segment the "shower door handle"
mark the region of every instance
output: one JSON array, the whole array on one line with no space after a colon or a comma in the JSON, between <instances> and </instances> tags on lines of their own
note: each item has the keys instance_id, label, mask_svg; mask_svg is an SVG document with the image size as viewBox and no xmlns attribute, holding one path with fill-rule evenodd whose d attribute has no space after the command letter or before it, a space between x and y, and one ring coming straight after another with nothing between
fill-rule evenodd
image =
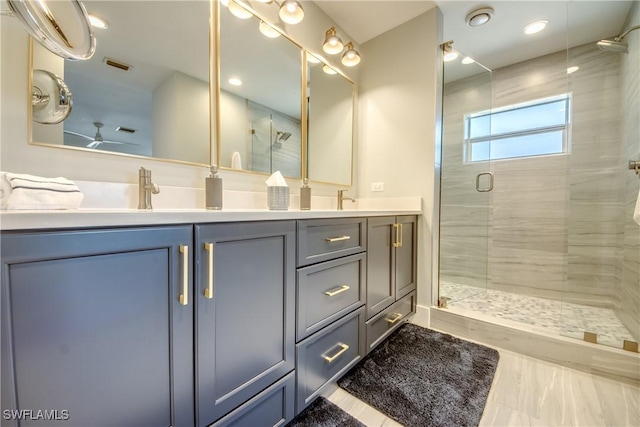
<instances>
[{"instance_id":1,"label":"shower door handle","mask_svg":"<svg viewBox=\"0 0 640 427\"><path fill-rule=\"evenodd\" d=\"M476 191L481 192L489 192L493 190L494 186L494 174L491 172L481 172L483 173L479 173L476 177ZM480 180L482 176L488 176L489 178L489 186L485 188L480 188Z\"/></svg>"}]
</instances>

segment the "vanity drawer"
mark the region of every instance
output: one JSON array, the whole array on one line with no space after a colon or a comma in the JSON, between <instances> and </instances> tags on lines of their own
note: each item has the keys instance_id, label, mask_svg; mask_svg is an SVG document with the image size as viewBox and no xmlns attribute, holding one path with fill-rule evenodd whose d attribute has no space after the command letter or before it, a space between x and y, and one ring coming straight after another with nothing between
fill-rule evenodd
<instances>
[{"instance_id":1,"label":"vanity drawer","mask_svg":"<svg viewBox=\"0 0 640 427\"><path fill-rule=\"evenodd\" d=\"M297 342L326 326L352 310L364 304L365 300L366 266L366 253L358 254L330 261L299 269L297 273Z\"/></svg>"},{"instance_id":2,"label":"vanity drawer","mask_svg":"<svg viewBox=\"0 0 640 427\"><path fill-rule=\"evenodd\" d=\"M381 342L394 330L405 321L409 314L415 311L416 299L416 293L412 292L396 302L366 322L367 344L367 353Z\"/></svg>"},{"instance_id":3,"label":"vanity drawer","mask_svg":"<svg viewBox=\"0 0 640 427\"><path fill-rule=\"evenodd\" d=\"M366 250L366 219L360 218L343 218L339 219L298 221L298 266L304 266L361 252Z\"/></svg>"},{"instance_id":4,"label":"vanity drawer","mask_svg":"<svg viewBox=\"0 0 640 427\"><path fill-rule=\"evenodd\" d=\"M348 315L296 345L297 363L297 383L296 414L301 411L318 396L322 393L323 388L336 380L363 357L365 352L364 343L364 306Z\"/></svg>"},{"instance_id":5,"label":"vanity drawer","mask_svg":"<svg viewBox=\"0 0 640 427\"><path fill-rule=\"evenodd\" d=\"M212 427L233 426L263 426L268 427L281 426L286 424L293 419L294 415L295 377L294 371L275 383L241 406L213 424Z\"/></svg>"}]
</instances>

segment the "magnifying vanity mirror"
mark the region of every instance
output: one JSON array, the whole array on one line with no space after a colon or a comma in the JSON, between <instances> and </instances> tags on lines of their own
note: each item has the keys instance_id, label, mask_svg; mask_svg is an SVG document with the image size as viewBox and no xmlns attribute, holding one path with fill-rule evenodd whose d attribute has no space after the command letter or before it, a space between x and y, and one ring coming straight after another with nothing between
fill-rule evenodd
<instances>
[{"instance_id":1,"label":"magnifying vanity mirror","mask_svg":"<svg viewBox=\"0 0 640 427\"><path fill-rule=\"evenodd\" d=\"M91 59L84 61L64 61L36 44L32 44L32 70L45 70L63 78L73 95L73 110L65 121L55 125L32 122L32 143L138 156L205 165L211 163L211 92L210 88L211 60L211 30L209 25L212 5L206 1L91 1L86 4L87 12L104 20L108 29L95 28L96 50Z\"/></svg>"},{"instance_id":2,"label":"magnifying vanity mirror","mask_svg":"<svg viewBox=\"0 0 640 427\"><path fill-rule=\"evenodd\" d=\"M216 2L219 9L219 48L218 141L218 164L223 168L269 174L278 170L286 177L301 178L302 154L301 102L302 94L302 51L298 45L232 0L230 4L236 13L232 13L229 8Z\"/></svg>"},{"instance_id":3,"label":"magnifying vanity mirror","mask_svg":"<svg viewBox=\"0 0 640 427\"><path fill-rule=\"evenodd\" d=\"M352 181L353 142L355 86L353 82L337 70L322 61L309 52L304 52L307 63L307 108L308 112L307 159L307 174L309 179L313 181L350 186Z\"/></svg>"}]
</instances>

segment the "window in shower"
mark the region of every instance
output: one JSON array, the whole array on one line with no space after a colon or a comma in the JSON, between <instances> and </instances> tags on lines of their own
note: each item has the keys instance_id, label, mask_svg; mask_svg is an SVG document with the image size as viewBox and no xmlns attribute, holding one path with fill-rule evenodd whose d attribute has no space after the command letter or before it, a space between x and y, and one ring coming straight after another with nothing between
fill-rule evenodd
<instances>
[{"instance_id":1,"label":"window in shower","mask_svg":"<svg viewBox=\"0 0 640 427\"><path fill-rule=\"evenodd\" d=\"M568 140L570 119L570 94L541 99L525 103L465 115L465 159L466 163L493 160L538 156L564 153L568 152Z\"/></svg>"}]
</instances>

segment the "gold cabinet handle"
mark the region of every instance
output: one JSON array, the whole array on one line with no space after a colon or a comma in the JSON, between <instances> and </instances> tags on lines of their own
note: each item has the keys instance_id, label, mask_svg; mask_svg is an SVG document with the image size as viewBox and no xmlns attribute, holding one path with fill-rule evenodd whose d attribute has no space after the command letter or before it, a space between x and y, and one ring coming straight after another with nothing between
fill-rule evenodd
<instances>
[{"instance_id":1,"label":"gold cabinet handle","mask_svg":"<svg viewBox=\"0 0 640 427\"><path fill-rule=\"evenodd\" d=\"M322 357L326 362L331 363L334 361L343 354L349 349L349 345L342 343L340 343L336 344L342 348L333 356L328 356L324 354L323 353Z\"/></svg>"},{"instance_id":2,"label":"gold cabinet handle","mask_svg":"<svg viewBox=\"0 0 640 427\"><path fill-rule=\"evenodd\" d=\"M179 297L179 301L181 305L188 305L188 293L189 279L188 275L189 269L189 247L185 245L180 245L179 250L182 255L182 270L183 274L182 281L182 292Z\"/></svg>"},{"instance_id":3,"label":"gold cabinet handle","mask_svg":"<svg viewBox=\"0 0 640 427\"><path fill-rule=\"evenodd\" d=\"M399 238L400 234L400 224L395 223L394 222L393 227L395 231L395 238L392 246L395 248L401 247L400 246Z\"/></svg>"},{"instance_id":4,"label":"gold cabinet handle","mask_svg":"<svg viewBox=\"0 0 640 427\"><path fill-rule=\"evenodd\" d=\"M343 241L350 240L351 236L346 235L344 236L334 237L330 238L326 238L325 240L330 243L341 241Z\"/></svg>"},{"instance_id":5,"label":"gold cabinet handle","mask_svg":"<svg viewBox=\"0 0 640 427\"><path fill-rule=\"evenodd\" d=\"M386 320L389 324L393 324L395 323L403 317L403 314L401 313L394 313L394 318L391 319L387 318Z\"/></svg>"},{"instance_id":6,"label":"gold cabinet handle","mask_svg":"<svg viewBox=\"0 0 640 427\"><path fill-rule=\"evenodd\" d=\"M402 247L403 245L403 224L401 223L398 225L400 226L399 231L399 247Z\"/></svg>"},{"instance_id":7,"label":"gold cabinet handle","mask_svg":"<svg viewBox=\"0 0 640 427\"><path fill-rule=\"evenodd\" d=\"M205 289L204 293L204 297L209 299L213 299L214 281L214 243L205 243L204 248L208 253L208 285Z\"/></svg>"},{"instance_id":8,"label":"gold cabinet handle","mask_svg":"<svg viewBox=\"0 0 640 427\"><path fill-rule=\"evenodd\" d=\"M343 285L341 286L328 291L324 292L324 294L330 297L331 297L346 291L350 289L350 286L348 285Z\"/></svg>"}]
</instances>

